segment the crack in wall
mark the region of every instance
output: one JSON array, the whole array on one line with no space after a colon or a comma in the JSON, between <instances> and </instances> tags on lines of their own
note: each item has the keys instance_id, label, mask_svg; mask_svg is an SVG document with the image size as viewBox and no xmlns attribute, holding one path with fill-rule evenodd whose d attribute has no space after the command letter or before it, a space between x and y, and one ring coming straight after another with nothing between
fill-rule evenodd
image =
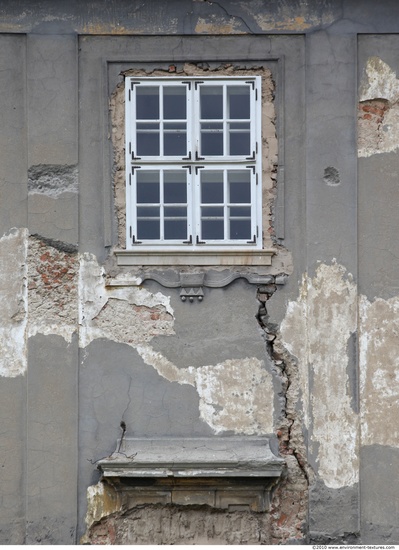
<instances>
[{"instance_id":1,"label":"crack in wall","mask_svg":"<svg viewBox=\"0 0 399 550\"><path fill-rule=\"evenodd\" d=\"M259 287L257 297L260 304L257 316L258 323L265 336L266 350L278 375L282 381L281 409L280 424L277 430L280 454L285 458L287 465L287 472L275 490L271 512L275 521L272 525L274 543L279 543L294 539L305 540L307 527L307 510L309 479L310 468L307 462L305 444L303 438L300 414L296 407L298 399L298 369L294 359L290 356L284 347L279 336L279 326L271 321L267 309L267 302L273 295L277 289L276 285L268 285L263 287Z\"/></svg>"}]
</instances>

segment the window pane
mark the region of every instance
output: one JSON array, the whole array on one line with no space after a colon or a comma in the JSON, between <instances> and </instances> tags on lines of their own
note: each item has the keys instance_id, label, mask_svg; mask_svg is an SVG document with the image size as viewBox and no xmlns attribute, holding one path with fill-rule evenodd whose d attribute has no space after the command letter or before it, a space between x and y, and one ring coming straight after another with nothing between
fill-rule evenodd
<instances>
[{"instance_id":1,"label":"window pane","mask_svg":"<svg viewBox=\"0 0 399 550\"><path fill-rule=\"evenodd\" d=\"M137 156L159 156L160 152L159 143L159 132L153 133L138 131L137 134Z\"/></svg>"},{"instance_id":2,"label":"window pane","mask_svg":"<svg viewBox=\"0 0 399 550\"><path fill-rule=\"evenodd\" d=\"M230 239L235 240L241 239L250 240L254 237L251 234L251 220L237 220L233 219L235 220L230 220Z\"/></svg>"},{"instance_id":3,"label":"window pane","mask_svg":"<svg viewBox=\"0 0 399 550\"><path fill-rule=\"evenodd\" d=\"M223 86L201 86L200 93L200 117L203 119L223 119Z\"/></svg>"},{"instance_id":4,"label":"window pane","mask_svg":"<svg viewBox=\"0 0 399 550\"><path fill-rule=\"evenodd\" d=\"M235 119L250 119L250 89L248 85L243 86L228 86L227 90L228 110L228 118Z\"/></svg>"},{"instance_id":5,"label":"window pane","mask_svg":"<svg viewBox=\"0 0 399 550\"><path fill-rule=\"evenodd\" d=\"M203 219L206 218L223 218L224 214L224 210L223 207L214 207L210 206L212 207L202 207L201 210L201 216Z\"/></svg>"},{"instance_id":6,"label":"window pane","mask_svg":"<svg viewBox=\"0 0 399 550\"><path fill-rule=\"evenodd\" d=\"M187 215L187 208L185 207L181 207L173 206L171 207L169 206L164 208L164 215L165 219L168 218L177 218L186 217Z\"/></svg>"},{"instance_id":7,"label":"window pane","mask_svg":"<svg viewBox=\"0 0 399 550\"><path fill-rule=\"evenodd\" d=\"M244 171L228 171L229 191L229 203L244 203L251 204L251 190L250 179L251 177L249 170Z\"/></svg>"},{"instance_id":8,"label":"window pane","mask_svg":"<svg viewBox=\"0 0 399 550\"><path fill-rule=\"evenodd\" d=\"M201 226L202 230L201 238L205 240L220 240L224 238L224 224L223 220L202 220Z\"/></svg>"},{"instance_id":9,"label":"window pane","mask_svg":"<svg viewBox=\"0 0 399 550\"><path fill-rule=\"evenodd\" d=\"M160 207L158 206L154 206L148 207L138 206L137 209L137 218L143 219L144 217L145 219L154 218L159 219L160 215Z\"/></svg>"},{"instance_id":10,"label":"window pane","mask_svg":"<svg viewBox=\"0 0 399 550\"><path fill-rule=\"evenodd\" d=\"M186 119L186 86L167 86L163 88L164 98L164 119Z\"/></svg>"},{"instance_id":11,"label":"window pane","mask_svg":"<svg viewBox=\"0 0 399 550\"><path fill-rule=\"evenodd\" d=\"M165 220L164 225L165 239L170 240L187 240L187 219L182 219L180 220Z\"/></svg>"},{"instance_id":12,"label":"window pane","mask_svg":"<svg viewBox=\"0 0 399 550\"><path fill-rule=\"evenodd\" d=\"M187 193L186 172L182 170L178 172L170 171L164 171L164 203L187 203Z\"/></svg>"},{"instance_id":13,"label":"window pane","mask_svg":"<svg viewBox=\"0 0 399 550\"><path fill-rule=\"evenodd\" d=\"M137 219L137 236L138 240L143 240L150 239L159 240L160 236L160 223L159 219L157 220L149 220Z\"/></svg>"},{"instance_id":14,"label":"window pane","mask_svg":"<svg viewBox=\"0 0 399 550\"><path fill-rule=\"evenodd\" d=\"M205 156L214 155L223 155L223 125L219 123L202 123L201 126L201 155Z\"/></svg>"},{"instance_id":15,"label":"window pane","mask_svg":"<svg viewBox=\"0 0 399 550\"><path fill-rule=\"evenodd\" d=\"M182 157L187 155L187 149L186 142L187 144L186 136L186 132L166 131L164 133L164 156L177 156Z\"/></svg>"},{"instance_id":16,"label":"window pane","mask_svg":"<svg viewBox=\"0 0 399 550\"><path fill-rule=\"evenodd\" d=\"M137 203L159 203L160 199L159 178L159 171L141 171L139 170L137 174Z\"/></svg>"},{"instance_id":17,"label":"window pane","mask_svg":"<svg viewBox=\"0 0 399 550\"><path fill-rule=\"evenodd\" d=\"M159 86L144 86L138 85L136 92L136 117L138 120L143 119L159 119Z\"/></svg>"},{"instance_id":18,"label":"window pane","mask_svg":"<svg viewBox=\"0 0 399 550\"><path fill-rule=\"evenodd\" d=\"M250 132L236 132L234 133L230 133L230 146L229 155L241 155L250 156L251 152L250 151Z\"/></svg>"},{"instance_id":19,"label":"window pane","mask_svg":"<svg viewBox=\"0 0 399 550\"><path fill-rule=\"evenodd\" d=\"M251 214L251 210L250 207L230 207L229 211L230 217L231 218L235 217L236 218L240 217L241 218L250 218Z\"/></svg>"},{"instance_id":20,"label":"window pane","mask_svg":"<svg viewBox=\"0 0 399 550\"><path fill-rule=\"evenodd\" d=\"M207 171L201 171L201 203L224 203L223 178L223 171Z\"/></svg>"}]
</instances>

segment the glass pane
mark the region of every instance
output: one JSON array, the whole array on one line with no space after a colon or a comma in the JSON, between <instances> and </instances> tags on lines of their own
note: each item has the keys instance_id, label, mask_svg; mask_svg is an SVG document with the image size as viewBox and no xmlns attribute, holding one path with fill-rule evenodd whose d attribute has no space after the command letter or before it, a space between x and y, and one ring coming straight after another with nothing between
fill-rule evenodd
<instances>
[{"instance_id":1,"label":"glass pane","mask_svg":"<svg viewBox=\"0 0 399 550\"><path fill-rule=\"evenodd\" d=\"M207 130L201 132L201 156L223 156L223 130L217 130L211 131Z\"/></svg>"},{"instance_id":2,"label":"glass pane","mask_svg":"<svg viewBox=\"0 0 399 550\"><path fill-rule=\"evenodd\" d=\"M137 218L147 218L145 219L152 218L157 218L157 220L160 216L160 207L158 206L153 206L149 207L143 206L138 206L137 209Z\"/></svg>"},{"instance_id":3,"label":"glass pane","mask_svg":"<svg viewBox=\"0 0 399 550\"><path fill-rule=\"evenodd\" d=\"M207 203L205 204L216 203L224 203L223 178L223 171L212 171L201 171L201 203Z\"/></svg>"},{"instance_id":4,"label":"glass pane","mask_svg":"<svg viewBox=\"0 0 399 550\"><path fill-rule=\"evenodd\" d=\"M170 240L187 240L187 219L182 219L180 220L165 220L164 225L165 239Z\"/></svg>"},{"instance_id":5,"label":"glass pane","mask_svg":"<svg viewBox=\"0 0 399 550\"><path fill-rule=\"evenodd\" d=\"M164 203L187 203L187 193L186 172L182 170L181 172L165 171L164 174Z\"/></svg>"},{"instance_id":6,"label":"glass pane","mask_svg":"<svg viewBox=\"0 0 399 550\"><path fill-rule=\"evenodd\" d=\"M187 208L185 207L178 207L174 206L172 207L165 207L164 210L164 215L165 219L167 218L186 217L187 215Z\"/></svg>"},{"instance_id":7,"label":"glass pane","mask_svg":"<svg viewBox=\"0 0 399 550\"><path fill-rule=\"evenodd\" d=\"M159 156L160 152L159 141L159 132L155 133L149 133L138 131L137 134L137 156Z\"/></svg>"},{"instance_id":8,"label":"glass pane","mask_svg":"<svg viewBox=\"0 0 399 550\"><path fill-rule=\"evenodd\" d=\"M224 210L223 207L202 207L201 210L201 217L204 218L223 218L224 214Z\"/></svg>"},{"instance_id":9,"label":"glass pane","mask_svg":"<svg viewBox=\"0 0 399 550\"><path fill-rule=\"evenodd\" d=\"M144 86L138 85L136 89L136 119L159 119L159 86Z\"/></svg>"},{"instance_id":10,"label":"glass pane","mask_svg":"<svg viewBox=\"0 0 399 550\"><path fill-rule=\"evenodd\" d=\"M142 240L151 239L160 240L160 223L159 219L157 220L149 220L137 219L137 236L138 240Z\"/></svg>"},{"instance_id":11,"label":"glass pane","mask_svg":"<svg viewBox=\"0 0 399 550\"><path fill-rule=\"evenodd\" d=\"M232 207L229 209L230 217L231 218L235 217L239 217L244 218L242 217L250 218L251 214L251 210L250 207Z\"/></svg>"},{"instance_id":12,"label":"glass pane","mask_svg":"<svg viewBox=\"0 0 399 550\"><path fill-rule=\"evenodd\" d=\"M243 86L228 86L227 90L228 112L228 118L235 119L250 119L250 89L248 85Z\"/></svg>"},{"instance_id":13,"label":"glass pane","mask_svg":"<svg viewBox=\"0 0 399 550\"><path fill-rule=\"evenodd\" d=\"M201 238L205 240L218 240L224 238L224 224L223 220L202 220L201 225L202 231Z\"/></svg>"},{"instance_id":14,"label":"glass pane","mask_svg":"<svg viewBox=\"0 0 399 550\"><path fill-rule=\"evenodd\" d=\"M164 119L186 119L186 86L168 86L163 88L164 98Z\"/></svg>"},{"instance_id":15,"label":"glass pane","mask_svg":"<svg viewBox=\"0 0 399 550\"><path fill-rule=\"evenodd\" d=\"M234 132L233 134L231 131L229 136L230 140L229 155L233 155L250 156L251 152L250 151L250 132Z\"/></svg>"},{"instance_id":16,"label":"glass pane","mask_svg":"<svg viewBox=\"0 0 399 550\"><path fill-rule=\"evenodd\" d=\"M177 131L169 132L165 131L164 134L164 156L177 156L182 157L187 155L187 149L186 142L187 144L186 136L186 132L175 132Z\"/></svg>"},{"instance_id":17,"label":"glass pane","mask_svg":"<svg viewBox=\"0 0 399 550\"><path fill-rule=\"evenodd\" d=\"M200 117L203 119L223 119L223 86L201 86L200 93Z\"/></svg>"},{"instance_id":18,"label":"glass pane","mask_svg":"<svg viewBox=\"0 0 399 550\"><path fill-rule=\"evenodd\" d=\"M137 171L137 204L148 203L160 203L159 171Z\"/></svg>"},{"instance_id":19,"label":"glass pane","mask_svg":"<svg viewBox=\"0 0 399 550\"><path fill-rule=\"evenodd\" d=\"M230 220L230 239L235 240L241 239L250 240L254 237L251 234L251 219L247 220Z\"/></svg>"},{"instance_id":20,"label":"glass pane","mask_svg":"<svg viewBox=\"0 0 399 550\"><path fill-rule=\"evenodd\" d=\"M251 204L251 197L250 174L249 169L245 171L228 171L229 191L229 203L244 203Z\"/></svg>"}]
</instances>

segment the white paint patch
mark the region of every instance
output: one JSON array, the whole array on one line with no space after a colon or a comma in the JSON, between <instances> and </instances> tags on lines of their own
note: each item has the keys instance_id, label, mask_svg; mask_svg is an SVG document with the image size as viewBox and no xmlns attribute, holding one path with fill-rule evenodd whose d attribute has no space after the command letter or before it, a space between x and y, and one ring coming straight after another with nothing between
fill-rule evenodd
<instances>
[{"instance_id":1,"label":"white paint patch","mask_svg":"<svg viewBox=\"0 0 399 550\"><path fill-rule=\"evenodd\" d=\"M365 73L360 84L359 95L359 101L366 101L376 99L384 99L392 103L397 103L399 100L399 80L398 80L395 72L390 68L390 66L378 57L374 56L368 59L365 70Z\"/></svg>"},{"instance_id":2,"label":"white paint patch","mask_svg":"<svg viewBox=\"0 0 399 550\"><path fill-rule=\"evenodd\" d=\"M200 416L217 434L226 431L231 431L237 434L254 435L269 434L273 432L273 402L274 394L271 374L266 369L262 361L254 357L248 358L227 360L219 364L199 367L189 366L185 368L179 368L149 346L137 346L136 349L146 364L151 365L162 376L172 382L191 385L195 387L200 398Z\"/></svg>"},{"instance_id":3,"label":"white paint patch","mask_svg":"<svg viewBox=\"0 0 399 550\"><path fill-rule=\"evenodd\" d=\"M27 229L14 229L0 239L0 309L1 313L0 320L0 376L9 377L14 377L26 373L27 365L26 332L27 322L27 252L28 234Z\"/></svg>"},{"instance_id":4,"label":"white paint patch","mask_svg":"<svg viewBox=\"0 0 399 550\"><path fill-rule=\"evenodd\" d=\"M399 427L398 423L399 413L399 296L388 300L378 298L371 302L363 295L360 300L359 312L360 316L359 366L360 370L361 426L361 445L371 445L375 444L395 447L399 447Z\"/></svg>"},{"instance_id":5,"label":"white paint patch","mask_svg":"<svg viewBox=\"0 0 399 550\"><path fill-rule=\"evenodd\" d=\"M312 425L307 416L305 421L311 432L310 444L317 457L320 476L328 487L337 488L352 485L358 481L358 454L357 449L358 415L352 411L347 368L349 361L347 347L350 336L356 330L357 318L357 301L356 286L346 272L345 267L335 264L329 265L321 264L314 278L304 277L298 301L289 303L285 318L281 326L281 333L283 342L288 351L297 358L304 399L304 409L309 409ZM309 381L308 368L312 378L311 396L309 401Z\"/></svg>"},{"instance_id":6,"label":"white paint patch","mask_svg":"<svg viewBox=\"0 0 399 550\"><path fill-rule=\"evenodd\" d=\"M108 516L113 513L118 512L122 510L122 493L114 490L110 485L105 485L101 481L94 485L87 487L87 501L88 505L85 520L87 528L87 532L93 524L98 522L103 518ZM90 542L87 538L87 534L81 538L80 544L89 544Z\"/></svg>"},{"instance_id":7,"label":"white paint patch","mask_svg":"<svg viewBox=\"0 0 399 550\"><path fill-rule=\"evenodd\" d=\"M378 100L384 100L388 103L382 121L377 123L373 117L368 121L361 117L358 121L358 157L368 157L374 154L393 152L399 148L399 80L395 72L382 60L378 57L372 57L368 59L364 74L359 89L359 102Z\"/></svg>"}]
</instances>

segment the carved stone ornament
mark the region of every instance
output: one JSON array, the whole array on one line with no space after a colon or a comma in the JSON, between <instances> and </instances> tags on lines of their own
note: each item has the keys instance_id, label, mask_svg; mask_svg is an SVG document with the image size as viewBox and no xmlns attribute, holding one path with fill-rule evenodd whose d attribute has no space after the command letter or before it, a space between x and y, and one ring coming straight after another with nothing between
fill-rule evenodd
<instances>
[{"instance_id":1,"label":"carved stone ornament","mask_svg":"<svg viewBox=\"0 0 399 550\"><path fill-rule=\"evenodd\" d=\"M126 286L140 286L144 281L149 280L155 281L165 288L180 288L180 297L183 302L188 300L190 302L198 301L201 302L204 298L204 288L219 288L226 287L234 281L241 278L246 280L248 283L258 285L268 285L272 284L281 285L285 284L287 276L283 274L275 276L271 275L260 275L252 273L246 273L227 271L229 272L218 272L214 271L197 273L187 273L172 271L165 272L150 272L142 273L130 280L125 277L122 279L112 279L107 282L107 287Z\"/></svg>"}]
</instances>

